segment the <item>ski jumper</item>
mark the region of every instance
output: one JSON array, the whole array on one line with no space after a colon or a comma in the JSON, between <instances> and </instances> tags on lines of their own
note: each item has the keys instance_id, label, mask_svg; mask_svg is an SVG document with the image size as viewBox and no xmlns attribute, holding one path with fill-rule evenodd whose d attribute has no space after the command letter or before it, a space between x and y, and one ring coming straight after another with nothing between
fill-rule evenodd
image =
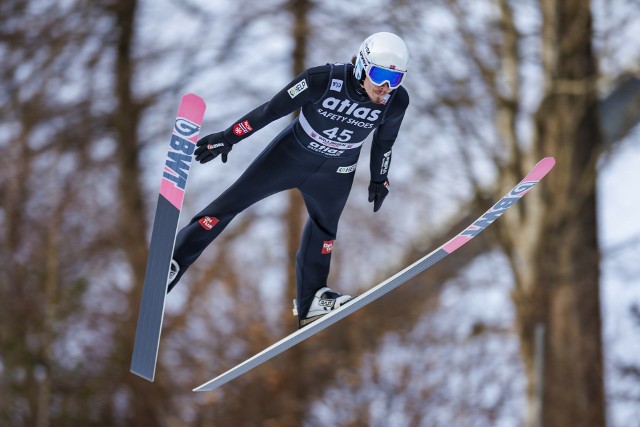
<instances>
[{"instance_id":1,"label":"ski jumper","mask_svg":"<svg viewBox=\"0 0 640 427\"><path fill-rule=\"evenodd\" d=\"M329 64L305 70L269 101L250 112L224 131L224 138L233 145L274 121L301 108L300 113L260 154L234 184L194 217L189 224L178 233L173 258L180 266L180 276L239 213L267 196L286 190L296 188L301 192L309 215L296 258L296 281L299 319L306 315L316 292L327 284L333 246L336 238L339 219L351 190L357 161L365 138L374 130L370 159L371 180L378 182L385 181L389 170L391 151L409 102L407 91L401 86L387 95L381 104L376 104L371 101L353 75L353 66L349 64Z\"/></svg>"}]
</instances>

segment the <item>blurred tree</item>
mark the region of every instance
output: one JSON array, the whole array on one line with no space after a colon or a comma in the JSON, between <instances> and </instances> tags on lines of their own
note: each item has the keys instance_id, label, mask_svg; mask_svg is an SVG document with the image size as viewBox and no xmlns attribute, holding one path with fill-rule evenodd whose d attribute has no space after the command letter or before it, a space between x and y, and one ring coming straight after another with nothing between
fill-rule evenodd
<instances>
[{"instance_id":1,"label":"blurred tree","mask_svg":"<svg viewBox=\"0 0 640 427\"><path fill-rule=\"evenodd\" d=\"M640 390L640 363L626 362L624 363L617 364L616 368L619 372L622 378L626 380L631 384L635 385L635 388L630 388L621 395L621 400L628 402L631 402L636 409L636 415L637 413L637 409L640 408L640 393L637 391ZM636 329L635 332L640 334L640 304L636 302L637 303L632 304L629 310L633 320Z\"/></svg>"},{"instance_id":2,"label":"blurred tree","mask_svg":"<svg viewBox=\"0 0 640 427\"><path fill-rule=\"evenodd\" d=\"M0 71L2 83L0 110L3 131L0 137L0 156L4 159L0 175L0 265L0 371L0 424L20 426L71 425L81 412L87 414L88 426L97 416L91 410L92 384L75 382L73 378L91 377L93 368L79 352L93 339L85 336L85 300L91 268L87 265L79 265L75 260L96 261L98 248L108 237L103 226L93 227L94 221L102 219L104 226L110 221L102 216L104 200L86 196L85 185L108 184L102 156L83 142L96 138L105 127L104 118L94 115L97 107L92 89L97 81L93 73L99 67L101 43L89 39L96 36L101 17L83 1L70 2L60 5L44 1L4 1L0 5L3 21L0 31ZM83 90L62 91L62 87L78 84ZM68 244L69 236L73 236L73 244Z\"/></svg>"},{"instance_id":3,"label":"blurred tree","mask_svg":"<svg viewBox=\"0 0 640 427\"><path fill-rule=\"evenodd\" d=\"M597 89L598 73L592 49L592 20L589 2L542 0L539 5L541 13L541 53L543 94L534 116L535 128L531 143L523 141L520 118L528 113L523 92L526 62L522 50L524 43L522 32L516 27L512 3L505 1L492 2L497 15L491 28L482 36L478 34L478 22L464 1L450 0L449 4L463 48L469 57L466 61L477 74L464 83L468 94L484 87L490 105L471 98L472 120L465 113L465 107L458 102L452 105L453 115L462 118L458 123L474 137L479 136L477 118L488 114L494 125L493 135L498 144L485 145L498 170L499 184L496 194L503 194L539 157L554 155L559 164L539 191L497 224L498 240L509 258L516 284L513 295L516 306L517 329L528 380L529 411L527 425L560 426L574 424L600 426L605 424L605 409L599 295L599 249L597 237L596 196L596 162L602 151L602 138L599 127ZM535 330L538 325L545 325L546 331L542 395L535 394L541 378L536 376ZM468 170L473 170L474 163L465 146L460 153L468 158ZM475 194L482 195L482 188L477 182Z\"/></svg>"},{"instance_id":4,"label":"blurred tree","mask_svg":"<svg viewBox=\"0 0 640 427\"><path fill-rule=\"evenodd\" d=\"M515 280L513 296L516 307L516 324L528 381L528 425L560 426L575 423L596 426L605 425L605 413L599 291L599 249L597 237L596 196L596 161L602 151L602 138L599 127L597 89L598 74L591 43L593 34L590 3L574 1L540 1L540 61L542 65L542 97L532 119L535 124L530 143L523 137L521 117L529 115L523 91L527 74L522 31L517 28L512 3L496 0L493 27L482 36L477 36L477 23L461 1L451 0L449 4L470 66L477 74L468 80L480 85L465 83L469 92L482 88L488 96L484 104L476 98L469 109L493 122L492 139L497 142L485 145L485 155L493 160L499 179L497 194L501 194L523 175L536 160L548 155L556 157L558 165L539 190L497 224L498 241L508 257ZM545 327L543 374L537 372L535 332L540 325ZM477 122L466 117L464 108L456 113L462 128L475 135ZM462 153L463 158L468 155L467 170L474 170L471 155ZM481 185L475 183L475 195L482 194Z\"/></svg>"},{"instance_id":5,"label":"blurred tree","mask_svg":"<svg viewBox=\"0 0 640 427\"><path fill-rule=\"evenodd\" d=\"M596 163L606 147L610 148L638 123L636 76L624 76L598 106L598 73L592 45L593 35L590 2L551 2L528 3L529 13L540 10L540 31L517 27L512 3L507 1L488 2L472 9L470 2L451 0L443 3L455 18L455 32L444 48L431 53L414 59L440 86L434 88L436 101L424 108L425 115L437 117L445 127L453 116L460 143L459 153L468 175L476 206L486 206L519 179L535 161L546 155L556 156L559 165L540 190L483 237L484 241L499 245L508 257L515 280L516 329L519 335L528 382L527 425L568 425L574 423L597 426L606 425L599 289L599 248L597 236L596 193ZM540 52L542 71L540 100L536 111L531 109L531 52ZM491 160L499 178L497 187L486 186L472 174L485 159ZM402 298L407 289L401 289L385 298L385 309L397 303L408 313L420 306ZM536 357L535 330L544 325L546 331L542 357ZM486 248L475 246L464 250L472 259ZM530 48L531 34L540 36L540 49ZM464 266L466 261L456 253L457 268ZM373 327L377 319L368 316L367 324ZM456 227L444 235L452 235L460 228ZM376 332L385 330L384 325L377 325ZM418 21L425 17L415 10ZM536 370L542 361L543 373ZM600 121L607 132L601 134ZM468 141L477 142L476 147L469 146Z\"/></svg>"},{"instance_id":6,"label":"blurred tree","mask_svg":"<svg viewBox=\"0 0 640 427\"><path fill-rule=\"evenodd\" d=\"M516 278L516 287L513 295L517 310L517 324L529 385L528 389L530 408L534 402L539 405L541 425L553 427L574 424L598 427L606 424L600 301L600 257L596 195L596 164L603 147L598 117L597 86L598 72L592 46L592 23L590 2L541 0L542 20L543 97L535 117L536 129L534 153L555 155L560 166L555 170L540 193L539 207L523 212L519 221L509 224L504 236L509 235L507 248ZM544 370L539 378L535 374L535 328L543 324L546 332L544 342ZM542 395L535 397L534 392L539 380L543 382ZM534 426L531 408L528 422Z\"/></svg>"}]
</instances>

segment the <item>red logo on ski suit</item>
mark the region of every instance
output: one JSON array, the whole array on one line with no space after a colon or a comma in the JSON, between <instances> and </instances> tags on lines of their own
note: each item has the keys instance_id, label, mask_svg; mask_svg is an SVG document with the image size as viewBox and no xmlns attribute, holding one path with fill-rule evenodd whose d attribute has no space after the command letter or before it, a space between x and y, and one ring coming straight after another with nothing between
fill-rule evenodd
<instances>
[{"instance_id":1,"label":"red logo on ski suit","mask_svg":"<svg viewBox=\"0 0 640 427\"><path fill-rule=\"evenodd\" d=\"M203 217L199 220L199 224L206 230L211 230L219 221L216 217L212 217L206 216L204 217Z\"/></svg>"},{"instance_id":2,"label":"red logo on ski suit","mask_svg":"<svg viewBox=\"0 0 640 427\"><path fill-rule=\"evenodd\" d=\"M233 131L235 135L240 136L241 136L250 132L254 130L253 129L250 124L248 120L244 120L243 122L238 123L234 125Z\"/></svg>"},{"instance_id":3,"label":"red logo on ski suit","mask_svg":"<svg viewBox=\"0 0 640 427\"><path fill-rule=\"evenodd\" d=\"M334 240L330 240L328 241L324 241L323 244L322 250L322 254L330 254L334 246Z\"/></svg>"}]
</instances>

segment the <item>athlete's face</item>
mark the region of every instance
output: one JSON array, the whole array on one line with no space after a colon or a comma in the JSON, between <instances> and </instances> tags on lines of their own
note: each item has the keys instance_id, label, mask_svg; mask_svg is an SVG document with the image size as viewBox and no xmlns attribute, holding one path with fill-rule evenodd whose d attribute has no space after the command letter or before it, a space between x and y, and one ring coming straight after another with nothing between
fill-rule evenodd
<instances>
[{"instance_id":1,"label":"athlete's face","mask_svg":"<svg viewBox=\"0 0 640 427\"><path fill-rule=\"evenodd\" d=\"M386 95L390 93L394 89L390 89L388 83L385 82L383 85L379 86L375 85L367 76L364 81L364 88L371 101L375 103L380 103L384 99Z\"/></svg>"}]
</instances>

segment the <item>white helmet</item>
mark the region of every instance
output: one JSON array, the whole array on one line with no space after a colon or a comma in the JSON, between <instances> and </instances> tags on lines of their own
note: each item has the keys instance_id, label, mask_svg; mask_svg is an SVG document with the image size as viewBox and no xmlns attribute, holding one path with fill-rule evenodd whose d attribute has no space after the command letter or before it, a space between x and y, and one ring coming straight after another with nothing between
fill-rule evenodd
<instances>
[{"instance_id":1,"label":"white helmet","mask_svg":"<svg viewBox=\"0 0 640 427\"><path fill-rule=\"evenodd\" d=\"M382 86L386 81L392 89L397 88L401 84L408 69L409 61L409 52L407 47L403 40L398 36L392 33L386 32L380 32L372 35L365 39L361 45L355 61L354 74L357 80L362 81L367 75L375 85Z\"/></svg>"}]
</instances>

